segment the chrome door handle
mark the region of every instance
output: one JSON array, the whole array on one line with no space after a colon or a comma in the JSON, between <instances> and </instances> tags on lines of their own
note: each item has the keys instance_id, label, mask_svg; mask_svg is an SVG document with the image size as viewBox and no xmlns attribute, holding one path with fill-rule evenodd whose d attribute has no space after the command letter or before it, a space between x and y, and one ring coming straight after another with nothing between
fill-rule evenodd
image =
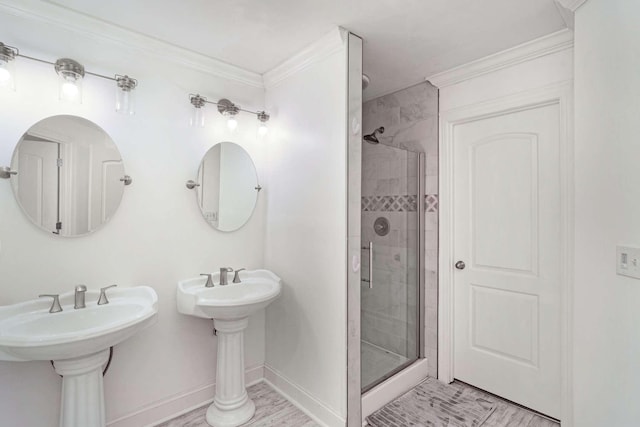
<instances>
[{"instance_id":1,"label":"chrome door handle","mask_svg":"<svg viewBox=\"0 0 640 427\"><path fill-rule=\"evenodd\" d=\"M369 289L373 289L373 266L374 250L373 243L371 240L369 243Z\"/></svg>"},{"instance_id":2,"label":"chrome door handle","mask_svg":"<svg viewBox=\"0 0 640 427\"><path fill-rule=\"evenodd\" d=\"M455 263L455 268L461 270L463 270L466 266L466 264L462 261L460 260Z\"/></svg>"},{"instance_id":3,"label":"chrome door handle","mask_svg":"<svg viewBox=\"0 0 640 427\"><path fill-rule=\"evenodd\" d=\"M364 283L369 283L369 289L373 289L373 243L371 240L368 247L364 246L361 248L364 250L369 250L369 279L361 279Z\"/></svg>"}]
</instances>

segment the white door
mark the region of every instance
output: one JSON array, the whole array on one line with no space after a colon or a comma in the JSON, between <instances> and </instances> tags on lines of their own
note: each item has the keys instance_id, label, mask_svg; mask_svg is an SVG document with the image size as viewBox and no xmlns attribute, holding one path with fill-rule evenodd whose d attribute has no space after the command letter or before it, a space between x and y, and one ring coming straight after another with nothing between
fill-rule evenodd
<instances>
[{"instance_id":1,"label":"white door","mask_svg":"<svg viewBox=\"0 0 640 427\"><path fill-rule=\"evenodd\" d=\"M560 216L559 105L547 105L456 125L454 132L454 246L455 261L463 261L467 266L454 269L454 377L465 382L553 417L560 418L561 404L561 311L560 255L561 235Z\"/></svg>"},{"instance_id":2,"label":"white door","mask_svg":"<svg viewBox=\"0 0 640 427\"><path fill-rule=\"evenodd\" d=\"M56 232L56 224L58 220L58 168L57 164L58 154L58 143L26 139L21 142L17 154L17 179L13 181L17 187L16 193L25 212L36 224L52 232Z\"/></svg>"}]
</instances>

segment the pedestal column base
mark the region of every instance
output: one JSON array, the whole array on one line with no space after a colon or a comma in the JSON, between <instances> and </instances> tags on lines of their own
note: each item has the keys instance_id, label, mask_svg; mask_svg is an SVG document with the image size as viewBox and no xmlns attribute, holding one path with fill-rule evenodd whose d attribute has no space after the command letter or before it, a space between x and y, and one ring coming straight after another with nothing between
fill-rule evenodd
<instances>
[{"instance_id":1,"label":"pedestal column base","mask_svg":"<svg viewBox=\"0 0 640 427\"><path fill-rule=\"evenodd\" d=\"M206 417L207 423L214 427L237 427L249 421L255 413L255 404L250 400L246 391L244 380L244 331L248 325L248 318L228 320L214 319L214 326L217 332L218 341L217 346L216 389L214 401L207 411Z\"/></svg>"},{"instance_id":2,"label":"pedestal column base","mask_svg":"<svg viewBox=\"0 0 640 427\"><path fill-rule=\"evenodd\" d=\"M102 370L109 357L109 349L98 353L74 359L61 360L54 362L56 372L63 376L61 404L60 427L106 427Z\"/></svg>"}]
</instances>

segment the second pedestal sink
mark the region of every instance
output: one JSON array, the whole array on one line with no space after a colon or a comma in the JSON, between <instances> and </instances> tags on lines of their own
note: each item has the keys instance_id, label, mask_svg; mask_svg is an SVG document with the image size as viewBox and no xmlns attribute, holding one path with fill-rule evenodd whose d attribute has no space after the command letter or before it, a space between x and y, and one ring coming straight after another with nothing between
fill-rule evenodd
<instances>
[{"instance_id":1,"label":"second pedestal sink","mask_svg":"<svg viewBox=\"0 0 640 427\"><path fill-rule=\"evenodd\" d=\"M216 377L216 390L213 404L207 409L206 422L215 427L235 427L243 424L251 419L255 412L255 405L249 398L245 389L244 374L244 331L248 325L248 317L255 312L264 308L280 295L282 283L278 276L267 270L252 270L239 273L240 283L231 283L219 286L220 278L219 272L212 276L213 287L205 287L207 280L204 276L178 282L177 295L178 312L202 318L213 319L218 339Z\"/></svg>"},{"instance_id":2,"label":"second pedestal sink","mask_svg":"<svg viewBox=\"0 0 640 427\"><path fill-rule=\"evenodd\" d=\"M102 369L109 359L109 348L127 339L143 328L154 322L157 314L157 295L152 288L144 286L128 288L117 288L109 292L109 304L97 305L99 291L86 291L86 308L74 309L74 292L59 295L62 311L54 313L49 312L51 300L36 299L0 308L0 360L17 361L53 360L57 374L63 375L60 426L65 427L104 427L105 421Z\"/></svg>"}]
</instances>

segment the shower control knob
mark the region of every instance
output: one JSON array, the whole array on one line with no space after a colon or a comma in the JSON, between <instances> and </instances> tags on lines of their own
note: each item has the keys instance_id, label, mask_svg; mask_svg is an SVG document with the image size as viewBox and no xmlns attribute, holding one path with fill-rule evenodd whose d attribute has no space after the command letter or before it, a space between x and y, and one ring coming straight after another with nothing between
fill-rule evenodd
<instances>
[{"instance_id":1,"label":"shower control knob","mask_svg":"<svg viewBox=\"0 0 640 427\"><path fill-rule=\"evenodd\" d=\"M466 265L463 260L462 262L461 260L455 263L455 267L460 270L463 270L466 266Z\"/></svg>"}]
</instances>

